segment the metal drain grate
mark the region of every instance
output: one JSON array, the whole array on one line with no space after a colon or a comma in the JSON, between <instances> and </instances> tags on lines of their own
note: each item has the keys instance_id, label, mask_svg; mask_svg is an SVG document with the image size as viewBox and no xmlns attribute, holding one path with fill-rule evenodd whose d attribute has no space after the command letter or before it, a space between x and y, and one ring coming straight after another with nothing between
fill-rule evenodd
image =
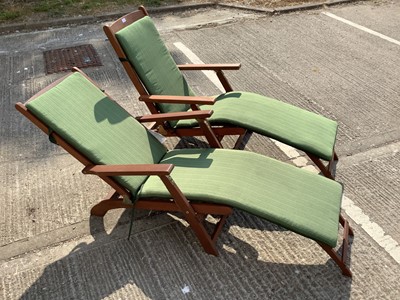
<instances>
[{"instance_id":1,"label":"metal drain grate","mask_svg":"<svg viewBox=\"0 0 400 300\"><path fill-rule=\"evenodd\" d=\"M45 64L47 74L56 73L66 71L70 71L72 67L84 68L94 66L101 66L102 64L98 55L92 44L88 44L83 45L65 48L51 50L43 52L44 56Z\"/></svg>"}]
</instances>

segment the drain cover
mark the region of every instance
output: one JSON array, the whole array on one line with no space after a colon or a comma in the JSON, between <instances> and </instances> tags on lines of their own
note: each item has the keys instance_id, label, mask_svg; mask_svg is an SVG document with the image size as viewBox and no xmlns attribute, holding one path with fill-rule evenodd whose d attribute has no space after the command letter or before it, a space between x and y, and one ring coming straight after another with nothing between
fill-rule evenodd
<instances>
[{"instance_id":1,"label":"drain cover","mask_svg":"<svg viewBox=\"0 0 400 300\"><path fill-rule=\"evenodd\" d=\"M96 51L91 43L83 45L65 48L51 50L43 52L44 56L47 75L48 74L56 73L66 71L70 71L72 67L84 68L94 66L101 66L102 64Z\"/></svg>"}]
</instances>

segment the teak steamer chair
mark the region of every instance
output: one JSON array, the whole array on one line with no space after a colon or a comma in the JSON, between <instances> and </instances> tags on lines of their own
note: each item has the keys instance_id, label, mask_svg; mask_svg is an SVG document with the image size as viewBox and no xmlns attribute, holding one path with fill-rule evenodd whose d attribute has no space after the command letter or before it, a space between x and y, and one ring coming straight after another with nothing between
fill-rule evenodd
<instances>
[{"instance_id":1,"label":"teak steamer chair","mask_svg":"<svg viewBox=\"0 0 400 300\"><path fill-rule=\"evenodd\" d=\"M159 34L145 8L141 6L138 10L124 16L110 25L103 28L111 44L124 67L130 79L140 95L139 100L145 103L151 114L142 117L141 121L154 122L154 128L165 136L205 136L210 146L216 148L222 148L221 141L225 135L239 135L234 148L244 147L252 132L267 136L305 152L326 177L334 179L334 171L338 158L334 150L337 131L337 122L280 101L251 93L234 91L224 74L222 70L236 70L240 68L240 64L194 64L176 65L170 54L162 41ZM216 97L195 96L180 71L210 70L215 71L226 92ZM196 114L197 120L188 120L187 115ZM200 110L213 110L215 114L211 115Z\"/></svg>"},{"instance_id":2,"label":"teak steamer chair","mask_svg":"<svg viewBox=\"0 0 400 300\"><path fill-rule=\"evenodd\" d=\"M48 135L51 141L59 145L84 165L83 174L96 174L114 189L106 198L91 209L91 215L104 216L109 209L134 207L138 209L180 212L193 230L204 250L210 254L217 255L216 241L227 218L235 208L239 209L282 226L292 231L316 241L336 263L347 277L352 275L346 264L349 245L349 235L354 235L348 222L339 217L342 193L342 185L332 180L258 154L244 151L221 149L185 149L168 151L147 129L108 96L83 73L75 68L74 72L58 80L28 100L25 104L17 103L15 108ZM211 235L206 230L203 223L208 214L221 217ZM342 254L338 255L334 249L337 243L339 222L344 226Z\"/></svg>"}]
</instances>

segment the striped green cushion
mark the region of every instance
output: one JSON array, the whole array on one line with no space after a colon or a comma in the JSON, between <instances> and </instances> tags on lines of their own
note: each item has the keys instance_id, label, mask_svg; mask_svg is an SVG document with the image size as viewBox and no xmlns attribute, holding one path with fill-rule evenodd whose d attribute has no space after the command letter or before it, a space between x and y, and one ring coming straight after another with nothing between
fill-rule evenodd
<instances>
[{"instance_id":1,"label":"striped green cushion","mask_svg":"<svg viewBox=\"0 0 400 300\"><path fill-rule=\"evenodd\" d=\"M174 95L189 96L194 94L183 76L162 40L150 17L146 16L130 25L117 32L116 36L130 62L134 67L149 93L155 95ZM163 112L186 111L190 105L178 104L159 104L160 110Z\"/></svg>"},{"instance_id":2,"label":"striped green cushion","mask_svg":"<svg viewBox=\"0 0 400 300\"><path fill-rule=\"evenodd\" d=\"M176 166L172 173L172 177L188 198L193 201L203 201L226 204L259 216L305 236L332 246L336 245L342 186L336 182L280 162L249 152L218 149L186 149L167 152L163 146L124 110L78 72L67 77L57 85L25 105L30 111L95 164L122 164L171 163ZM115 178L134 194L142 187L140 197L171 197L158 177L132 176L123 176Z\"/></svg>"},{"instance_id":3,"label":"striped green cushion","mask_svg":"<svg viewBox=\"0 0 400 300\"><path fill-rule=\"evenodd\" d=\"M335 143L337 130L337 122L326 118L322 116L274 99L252 93L244 92L231 92L218 96L216 104L202 106L203 110L211 109L215 111L209 120L211 124L216 125L228 124L243 127L253 131L273 138L296 148L315 155L320 158L327 160L331 159ZM182 120L177 123L176 127L192 127L197 126L196 120Z\"/></svg>"},{"instance_id":4,"label":"striped green cushion","mask_svg":"<svg viewBox=\"0 0 400 300\"><path fill-rule=\"evenodd\" d=\"M59 84L37 98L25 104L28 109L48 126L79 151L86 156L95 164L130 164L157 163L166 152L165 148L120 106L110 99L100 90L79 73L73 73ZM141 176L125 176L116 178L120 183L129 187L134 195L147 177Z\"/></svg>"},{"instance_id":5,"label":"striped green cushion","mask_svg":"<svg viewBox=\"0 0 400 300\"><path fill-rule=\"evenodd\" d=\"M337 123L321 116L301 109L283 102L259 95L245 92L231 92L218 96L216 105L210 106L204 106L203 109L214 109L214 114L210 119L211 124L220 125L230 124L246 128L258 133L274 138L282 142L326 160L331 160L336 139ZM130 62L134 67L149 93L155 95L194 95L163 42L150 17L146 16L121 30L115 34ZM189 109L189 105L177 104L159 104L160 112L185 111ZM170 121L171 126L182 127L192 127L197 126L197 120L182 120L180 121Z\"/></svg>"},{"instance_id":6,"label":"striped green cushion","mask_svg":"<svg viewBox=\"0 0 400 300\"><path fill-rule=\"evenodd\" d=\"M341 203L342 187L339 183L295 167L251 152L219 149L185 149L168 152L160 163L173 163L175 167L171 175L188 199L225 204L245 211L270 221L305 236L332 246L336 245L338 230L338 221ZM160 197L169 198L169 194L158 177L151 176L145 183L140 193L140 197Z\"/></svg>"}]
</instances>

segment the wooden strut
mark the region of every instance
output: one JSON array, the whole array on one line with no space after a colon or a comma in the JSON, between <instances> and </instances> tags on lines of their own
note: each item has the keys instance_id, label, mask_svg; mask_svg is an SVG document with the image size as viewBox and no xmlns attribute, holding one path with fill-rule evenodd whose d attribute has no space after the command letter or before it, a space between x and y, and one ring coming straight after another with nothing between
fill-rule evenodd
<instances>
[{"instance_id":1,"label":"wooden strut","mask_svg":"<svg viewBox=\"0 0 400 300\"><path fill-rule=\"evenodd\" d=\"M173 212L181 212L186 220L194 231L195 234L206 252L213 255L217 256L218 252L215 245L218 237L220 234L228 216L233 212L232 208L227 206L207 203L189 203L169 176L159 176L173 197L173 200L145 199L139 199L135 204L135 209L155 210ZM106 214L108 210L120 208L130 208L134 206L123 202L123 199L117 192L113 191L108 195L108 199L103 200L94 206L91 210L91 215L102 217ZM212 215L221 216L220 220L215 226L214 231L210 235L206 230L202 222L208 214Z\"/></svg>"},{"instance_id":2,"label":"wooden strut","mask_svg":"<svg viewBox=\"0 0 400 300\"><path fill-rule=\"evenodd\" d=\"M334 168L338 161L339 160L337 155L335 151L333 151L332 155L332 159L329 161L327 166L317 157L307 152L305 152L312 161L320 170L324 176L333 180L335 180Z\"/></svg>"},{"instance_id":3,"label":"wooden strut","mask_svg":"<svg viewBox=\"0 0 400 300\"><path fill-rule=\"evenodd\" d=\"M349 236L354 236L353 230L351 228L347 220L345 220L341 215L339 219L339 220L343 227L343 238L341 255L340 255L331 247L327 245L322 243L317 242L325 251L335 262L338 265L342 272L342 274L348 277L352 277L352 273L350 269L346 264L346 261L348 256L350 240L349 241Z\"/></svg>"},{"instance_id":4,"label":"wooden strut","mask_svg":"<svg viewBox=\"0 0 400 300\"><path fill-rule=\"evenodd\" d=\"M253 133L252 131L248 130L247 130L241 135L240 135L235 144L233 148L233 149L242 150L244 149L247 143L251 137Z\"/></svg>"}]
</instances>

